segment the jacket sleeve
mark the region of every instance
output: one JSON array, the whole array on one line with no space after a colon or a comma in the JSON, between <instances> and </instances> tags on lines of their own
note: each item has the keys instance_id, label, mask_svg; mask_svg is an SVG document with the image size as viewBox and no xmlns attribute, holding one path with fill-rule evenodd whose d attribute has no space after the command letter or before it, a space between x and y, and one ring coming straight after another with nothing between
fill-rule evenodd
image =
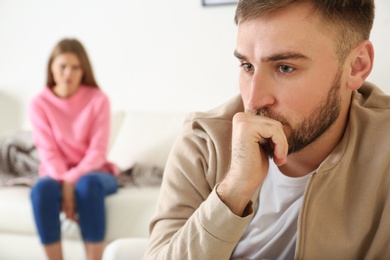
<instances>
[{"instance_id":1,"label":"jacket sleeve","mask_svg":"<svg viewBox=\"0 0 390 260\"><path fill-rule=\"evenodd\" d=\"M241 217L234 215L218 196L215 190L215 186L226 170L226 156L219 152L226 153L223 148L219 149L205 131L197 129L194 133L192 125L188 122L177 140L169 156L165 170L156 212L151 222L149 245L144 259L229 259L246 226L249 222L253 213Z\"/></svg>"},{"instance_id":2,"label":"jacket sleeve","mask_svg":"<svg viewBox=\"0 0 390 260\"><path fill-rule=\"evenodd\" d=\"M51 126L44 108L40 104L39 99L34 99L30 104L29 111L29 115L31 123L33 127L33 137L35 145L38 149L41 167L45 169L45 174L54 179L58 180L62 180L62 175L66 172L67 168L62 154L58 148L57 143L54 137L52 126Z\"/></svg>"},{"instance_id":3,"label":"jacket sleeve","mask_svg":"<svg viewBox=\"0 0 390 260\"><path fill-rule=\"evenodd\" d=\"M106 157L108 146L110 130L110 107L108 98L103 94L100 99L96 100L96 103L93 104L93 111L91 120L90 133L90 142L84 157L78 164L67 171L64 175L64 180L72 183L76 183L79 178L88 173L92 171L101 169L106 162Z\"/></svg>"}]
</instances>

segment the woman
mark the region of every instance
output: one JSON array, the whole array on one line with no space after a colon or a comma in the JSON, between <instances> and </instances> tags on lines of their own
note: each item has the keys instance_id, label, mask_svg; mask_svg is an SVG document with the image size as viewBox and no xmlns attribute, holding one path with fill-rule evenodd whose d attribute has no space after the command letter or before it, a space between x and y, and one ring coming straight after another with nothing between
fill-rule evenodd
<instances>
[{"instance_id":1,"label":"woman","mask_svg":"<svg viewBox=\"0 0 390 260\"><path fill-rule=\"evenodd\" d=\"M110 107L108 98L97 86L87 54L81 43L74 39L64 39L57 44L52 52L48 63L47 80L47 85L43 91L31 101L29 112L33 128L34 142L39 152L40 162L39 179L32 189L31 197L35 221L41 242L49 259L62 259L62 253L59 215L61 211L65 213L66 217L79 223L88 259L101 259L103 250L103 244L105 233L105 208L104 204L105 196L115 193L118 187L117 176L118 172L115 166L107 160L106 156L109 139L110 123Z\"/></svg>"}]
</instances>

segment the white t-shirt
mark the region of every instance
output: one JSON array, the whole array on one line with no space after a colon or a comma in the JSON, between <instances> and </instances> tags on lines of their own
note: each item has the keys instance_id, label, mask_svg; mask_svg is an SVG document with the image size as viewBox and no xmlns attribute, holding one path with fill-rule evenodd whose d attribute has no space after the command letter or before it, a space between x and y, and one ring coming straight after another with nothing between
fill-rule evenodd
<instances>
[{"instance_id":1,"label":"white t-shirt","mask_svg":"<svg viewBox=\"0 0 390 260\"><path fill-rule=\"evenodd\" d=\"M246 228L242 237L236 247L232 255L232 259L238 258L259 259L294 259L297 231L297 225L299 210L300 210L306 185L310 176L308 175L302 177L292 178L281 173L279 169L272 159L270 159L269 170L267 175L263 183L259 196L259 206L253 218Z\"/></svg>"}]
</instances>

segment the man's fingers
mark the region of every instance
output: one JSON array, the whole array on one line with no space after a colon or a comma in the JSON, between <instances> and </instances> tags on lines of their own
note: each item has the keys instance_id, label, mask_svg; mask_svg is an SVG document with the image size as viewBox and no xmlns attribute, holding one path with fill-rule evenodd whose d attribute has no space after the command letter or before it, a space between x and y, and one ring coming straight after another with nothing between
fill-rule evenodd
<instances>
[{"instance_id":1,"label":"man's fingers","mask_svg":"<svg viewBox=\"0 0 390 260\"><path fill-rule=\"evenodd\" d=\"M258 134L259 142L266 150L268 145L263 144L267 142L269 143L268 147L273 148L273 153L274 159L276 159L275 163L279 163L284 164L287 160L288 148L288 144L286 136L284 132L282 124L280 122L267 118L262 118L261 122L259 122L257 126L257 130L256 130Z\"/></svg>"}]
</instances>

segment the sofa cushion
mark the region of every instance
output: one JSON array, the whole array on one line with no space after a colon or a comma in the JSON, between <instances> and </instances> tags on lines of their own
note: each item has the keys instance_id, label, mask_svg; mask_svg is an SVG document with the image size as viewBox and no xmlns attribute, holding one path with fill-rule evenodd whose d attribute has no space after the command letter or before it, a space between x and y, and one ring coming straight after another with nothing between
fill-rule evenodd
<instances>
[{"instance_id":1,"label":"sofa cushion","mask_svg":"<svg viewBox=\"0 0 390 260\"><path fill-rule=\"evenodd\" d=\"M107 242L120 238L129 237L148 237L149 231L149 225L150 219L155 212L159 191L159 187L133 187L129 188L121 188L118 193L112 196L107 196L106 201L107 222L106 239Z\"/></svg>"},{"instance_id":2,"label":"sofa cushion","mask_svg":"<svg viewBox=\"0 0 390 260\"><path fill-rule=\"evenodd\" d=\"M1 211L0 218L0 233L12 232L16 233L33 234L36 232L34 222L32 215L32 209L30 199L30 188L23 186L15 186L13 187L2 187L0 190L0 207Z\"/></svg>"},{"instance_id":3,"label":"sofa cushion","mask_svg":"<svg viewBox=\"0 0 390 260\"><path fill-rule=\"evenodd\" d=\"M109 196L106 199L107 224L106 231L106 241L108 242L118 238L131 236L148 237L148 230L149 220L155 209L156 204L159 191L159 187L129 187L127 188L120 188L117 193ZM9 233L29 235L36 235L36 230L34 222L30 198L30 187L15 186L13 187L4 187L0 189L0 206L1 210L0 219L0 233ZM62 223L61 226L62 237L69 239L80 239L80 232L77 224L69 220L68 221L62 213L61 218Z\"/></svg>"},{"instance_id":4,"label":"sofa cushion","mask_svg":"<svg viewBox=\"0 0 390 260\"><path fill-rule=\"evenodd\" d=\"M126 170L130 168L136 163L156 166L164 168L168 155L172 145L182 126L185 117L185 113L179 113L139 111L127 111L123 119L119 130L116 135L115 140L108 155L108 159L114 163L122 170Z\"/></svg>"},{"instance_id":5,"label":"sofa cushion","mask_svg":"<svg viewBox=\"0 0 390 260\"><path fill-rule=\"evenodd\" d=\"M137 237L135 238L126 238L118 239L112 242L105 247L103 255L102 260L120 260L124 259L129 260L138 260L143 259L143 257L147 248L148 242L148 238L141 238Z\"/></svg>"}]
</instances>

